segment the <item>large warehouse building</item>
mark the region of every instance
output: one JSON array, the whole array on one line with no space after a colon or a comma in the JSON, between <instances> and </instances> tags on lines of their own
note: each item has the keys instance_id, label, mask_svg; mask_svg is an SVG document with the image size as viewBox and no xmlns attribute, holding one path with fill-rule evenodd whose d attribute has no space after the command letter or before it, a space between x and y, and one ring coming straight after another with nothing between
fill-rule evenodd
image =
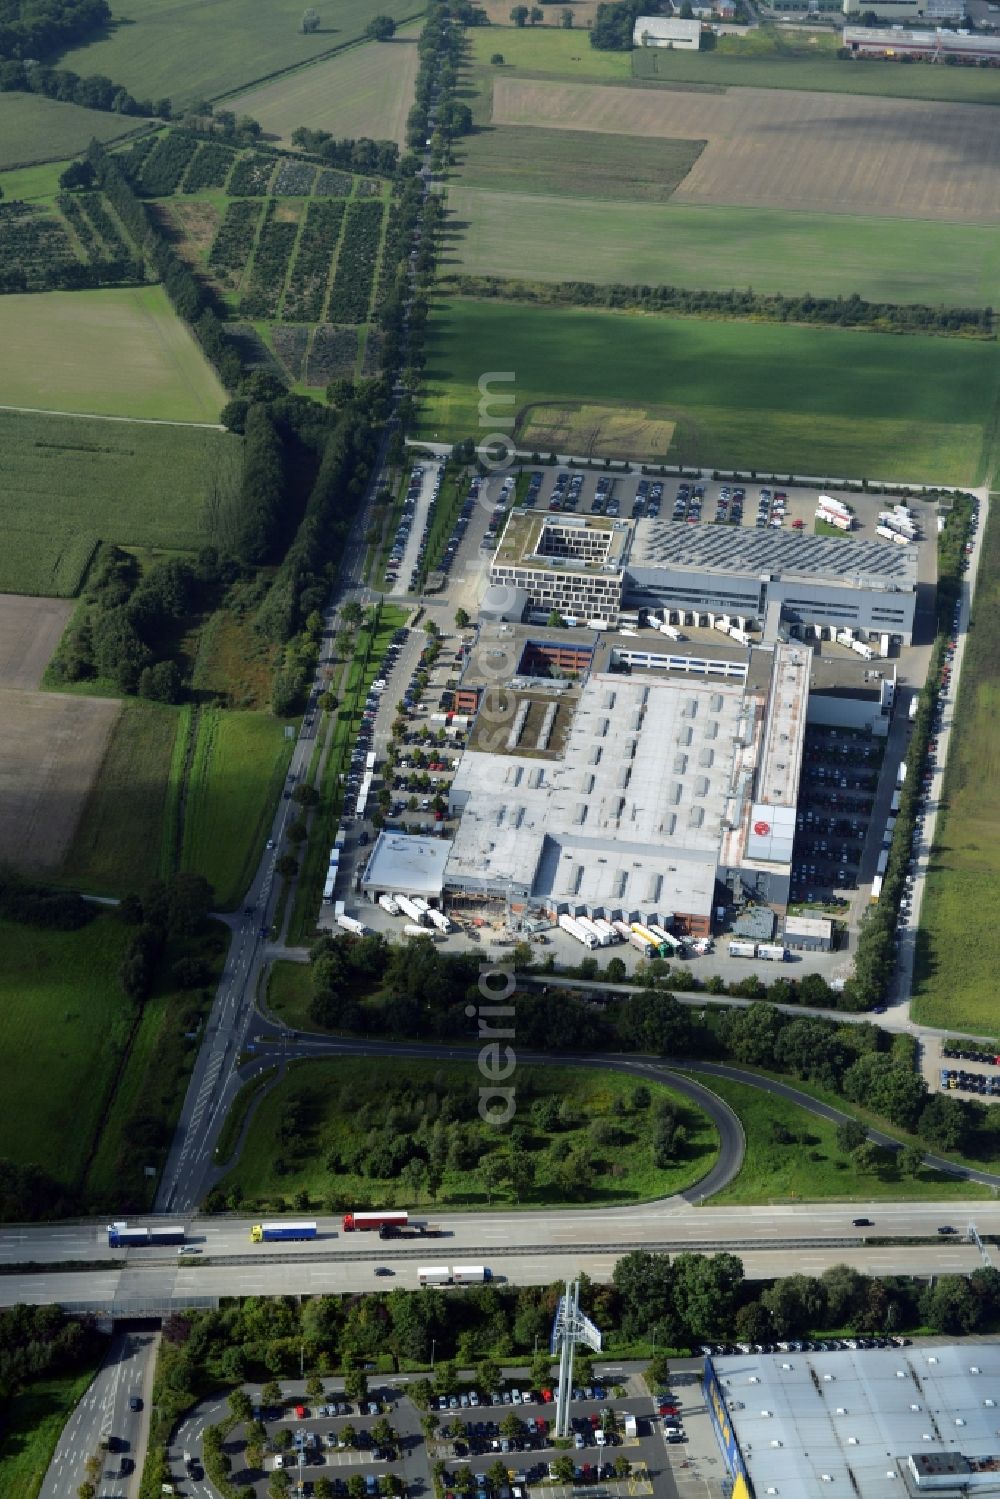
<instances>
[{"instance_id":1,"label":"large warehouse building","mask_svg":"<svg viewBox=\"0 0 1000 1499\"><path fill-rule=\"evenodd\" d=\"M708 616L724 613L760 622L766 642L776 639L782 624L793 633L811 628L852 629L873 640L912 640L917 574L914 550L887 542L814 536L793 532L712 526L691 526L667 520L611 520L601 517L514 512L510 516L491 568L491 583L526 601L525 608L584 620L595 618L616 624L625 610L645 607L675 615L678 623L710 623Z\"/></svg>"},{"instance_id":2,"label":"large warehouse building","mask_svg":"<svg viewBox=\"0 0 1000 1499\"><path fill-rule=\"evenodd\" d=\"M967 1499L1000 1494L1000 1344L975 1344L725 1357L706 1360L704 1383L705 1402L736 1494L791 1499L829 1495L831 1499L908 1499L934 1494L937 1499Z\"/></svg>"}]
</instances>

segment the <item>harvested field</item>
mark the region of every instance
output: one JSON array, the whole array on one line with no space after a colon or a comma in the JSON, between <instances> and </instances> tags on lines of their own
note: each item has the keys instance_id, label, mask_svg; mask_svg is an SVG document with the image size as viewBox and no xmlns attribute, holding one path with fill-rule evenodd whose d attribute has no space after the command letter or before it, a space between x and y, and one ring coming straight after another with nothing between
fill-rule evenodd
<instances>
[{"instance_id":1,"label":"harvested field","mask_svg":"<svg viewBox=\"0 0 1000 1499\"><path fill-rule=\"evenodd\" d=\"M708 145L674 195L673 202L740 204L750 206L991 222L1000 221L1000 121L995 111L969 106L880 98L855 99L844 95L742 89L711 96L499 78L494 83L493 122L499 124L708 141Z\"/></svg>"},{"instance_id":2,"label":"harvested field","mask_svg":"<svg viewBox=\"0 0 1000 1499\"><path fill-rule=\"evenodd\" d=\"M665 459L673 438L675 422L656 418L644 410L580 403L534 405L524 413L518 431L521 445L542 452L572 453L593 457L622 457L645 461Z\"/></svg>"},{"instance_id":3,"label":"harvested field","mask_svg":"<svg viewBox=\"0 0 1000 1499\"><path fill-rule=\"evenodd\" d=\"M173 219L183 238L177 245L179 253L194 263L204 260L216 239L222 216L219 208L211 201L202 199L191 201L177 199L161 206L160 212Z\"/></svg>"},{"instance_id":4,"label":"harvested field","mask_svg":"<svg viewBox=\"0 0 1000 1499\"><path fill-rule=\"evenodd\" d=\"M405 145L406 116L412 104L418 60L415 31L401 32L389 43L372 42L268 83L231 101L238 112L259 120L268 136L287 143L296 127L307 123L311 128L326 130L339 137L385 139Z\"/></svg>"},{"instance_id":5,"label":"harvested field","mask_svg":"<svg viewBox=\"0 0 1000 1499\"><path fill-rule=\"evenodd\" d=\"M73 609L72 603L57 600L16 595L0 595L0 691L13 689L28 690L39 687L46 666L60 640Z\"/></svg>"},{"instance_id":6,"label":"harvested field","mask_svg":"<svg viewBox=\"0 0 1000 1499\"><path fill-rule=\"evenodd\" d=\"M117 701L45 693L11 687L0 689L0 716L4 725L0 764L0 861L31 873L53 871L61 865L83 810L88 793L101 764L109 734L121 708ZM12 656L5 663L5 672L13 676L33 670L31 647L22 665Z\"/></svg>"}]
</instances>

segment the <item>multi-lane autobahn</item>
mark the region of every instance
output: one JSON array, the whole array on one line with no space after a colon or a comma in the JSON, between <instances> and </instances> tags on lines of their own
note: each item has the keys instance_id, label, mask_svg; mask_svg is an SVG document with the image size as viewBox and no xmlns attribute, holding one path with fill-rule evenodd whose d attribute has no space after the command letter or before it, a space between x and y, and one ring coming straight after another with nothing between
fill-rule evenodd
<instances>
[{"instance_id":1,"label":"multi-lane autobahn","mask_svg":"<svg viewBox=\"0 0 1000 1499\"><path fill-rule=\"evenodd\" d=\"M344 1233L338 1218L317 1219L317 1238L304 1242L256 1244L250 1239L252 1220L187 1219L187 1244L202 1252L180 1258L173 1249L109 1250L103 1225L42 1225L3 1231L0 1241L0 1302L52 1302L134 1314L231 1295L339 1292L418 1286L418 1267L459 1262L486 1265L498 1281L543 1284L582 1271L606 1281L618 1256L634 1247L665 1252L732 1250L743 1259L749 1277L765 1278L795 1270L814 1274L840 1261L880 1274L967 1272L982 1264L989 1253L976 1239L1000 1235L1000 1203L981 1201L964 1203L793 1205L777 1207L699 1207L679 1197L621 1209L546 1212L493 1212L433 1217L436 1238L383 1241L373 1234ZM380 1267L392 1271L389 1277L375 1276Z\"/></svg>"}]
</instances>

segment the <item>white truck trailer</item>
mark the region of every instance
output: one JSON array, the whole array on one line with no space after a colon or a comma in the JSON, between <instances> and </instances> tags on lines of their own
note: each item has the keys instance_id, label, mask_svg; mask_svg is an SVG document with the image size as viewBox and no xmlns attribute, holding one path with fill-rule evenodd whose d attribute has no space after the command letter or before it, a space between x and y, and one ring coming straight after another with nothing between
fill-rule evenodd
<instances>
[{"instance_id":1,"label":"white truck trailer","mask_svg":"<svg viewBox=\"0 0 1000 1499\"><path fill-rule=\"evenodd\" d=\"M850 514L828 509L824 507L819 507L816 512L816 519L823 521L842 531L849 532L852 528L853 522Z\"/></svg>"},{"instance_id":2,"label":"white truck trailer","mask_svg":"<svg viewBox=\"0 0 1000 1499\"><path fill-rule=\"evenodd\" d=\"M763 943L758 946L758 957L766 961L777 961L782 962L786 960L787 956L787 950L783 945L777 944L767 944Z\"/></svg>"},{"instance_id":3,"label":"white truck trailer","mask_svg":"<svg viewBox=\"0 0 1000 1499\"><path fill-rule=\"evenodd\" d=\"M594 918L594 925L607 936L608 945L614 944L622 940L620 934L612 923L602 918Z\"/></svg>"},{"instance_id":4,"label":"white truck trailer","mask_svg":"<svg viewBox=\"0 0 1000 1499\"><path fill-rule=\"evenodd\" d=\"M757 956L757 947L756 943L747 941L730 941L728 948L729 954L732 957L753 958Z\"/></svg>"},{"instance_id":5,"label":"white truck trailer","mask_svg":"<svg viewBox=\"0 0 1000 1499\"><path fill-rule=\"evenodd\" d=\"M574 918L566 914L561 914L558 919L558 924L561 929L591 950L599 945L597 938Z\"/></svg>"},{"instance_id":6,"label":"white truck trailer","mask_svg":"<svg viewBox=\"0 0 1000 1499\"><path fill-rule=\"evenodd\" d=\"M418 1267L418 1282L420 1286L447 1285L452 1284L452 1275L448 1266L441 1266L437 1267Z\"/></svg>"},{"instance_id":7,"label":"white truck trailer","mask_svg":"<svg viewBox=\"0 0 1000 1499\"><path fill-rule=\"evenodd\" d=\"M400 914L400 907L396 900L389 894L383 894L378 897L378 905L390 915L397 918Z\"/></svg>"},{"instance_id":8,"label":"white truck trailer","mask_svg":"<svg viewBox=\"0 0 1000 1499\"><path fill-rule=\"evenodd\" d=\"M413 923L408 923L403 926L403 936L410 938L420 938L433 940L434 933L427 928Z\"/></svg>"},{"instance_id":9,"label":"white truck trailer","mask_svg":"<svg viewBox=\"0 0 1000 1499\"><path fill-rule=\"evenodd\" d=\"M610 944L610 938L603 932L592 919L585 916L576 918L578 924L595 938L597 945L602 947Z\"/></svg>"},{"instance_id":10,"label":"white truck trailer","mask_svg":"<svg viewBox=\"0 0 1000 1499\"><path fill-rule=\"evenodd\" d=\"M336 873L331 871L328 875L324 884L323 895L323 902L327 904L332 904L336 881Z\"/></svg>"},{"instance_id":11,"label":"white truck trailer","mask_svg":"<svg viewBox=\"0 0 1000 1499\"><path fill-rule=\"evenodd\" d=\"M452 928L452 924L448 917L442 912L434 908L429 908L426 914L428 919L437 930L443 934L451 933Z\"/></svg>"},{"instance_id":12,"label":"white truck trailer","mask_svg":"<svg viewBox=\"0 0 1000 1499\"><path fill-rule=\"evenodd\" d=\"M424 913L411 898L398 892L393 898L398 907L400 912L410 919L415 924L422 927L426 925Z\"/></svg>"},{"instance_id":13,"label":"white truck trailer","mask_svg":"<svg viewBox=\"0 0 1000 1499\"><path fill-rule=\"evenodd\" d=\"M346 931L356 936L361 937L368 935L368 928L361 922L343 913L336 916L336 921L339 926Z\"/></svg>"},{"instance_id":14,"label":"white truck trailer","mask_svg":"<svg viewBox=\"0 0 1000 1499\"><path fill-rule=\"evenodd\" d=\"M659 632L676 642L683 642L686 638L682 632L675 626L665 621L657 626Z\"/></svg>"}]
</instances>

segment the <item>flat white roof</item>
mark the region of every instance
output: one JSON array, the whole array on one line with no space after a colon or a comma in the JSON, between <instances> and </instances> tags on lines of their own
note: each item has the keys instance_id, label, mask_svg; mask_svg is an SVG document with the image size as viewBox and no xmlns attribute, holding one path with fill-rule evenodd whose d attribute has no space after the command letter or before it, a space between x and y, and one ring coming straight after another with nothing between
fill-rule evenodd
<instances>
[{"instance_id":1,"label":"flat white roof","mask_svg":"<svg viewBox=\"0 0 1000 1499\"><path fill-rule=\"evenodd\" d=\"M746 709L743 683L594 673L584 686L561 761L471 751L464 754L451 789L452 802L464 807L448 863L447 880L509 881L538 898L560 905L710 914L724 818L731 793L737 749L743 742Z\"/></svg>"},{"instance_id":2,"label":"flat white roof","mask_svg":"<svg viewBox=\"0 0 1000 1499\"><path fill-rule=\"evenodd\" d=\"M832 940L832 920L825 918L794 916L788 916L785 921L785 935L789 937L794 936L804 936L816 938L823 940Z\"/></svg>"},{"instance_id":3,"label":"flat white roof","mask_svg":"<svg viewBox=\"0 0 1000 1499\"><path fill-rule=\"evenodd\" d=\"M646 35L657 40L690 41L701 38L701 22L693 19L668 18L660 16L639 16L636 20L634 30L634 40L637 45L642 45L642 37Z\"/></svg>"},{"instance_id":4,"label":"flat white roof","mask_svg":"<svg viewBox=\"0 0 1000 1499\"><path fill-rule=\"evenodd\" d=\"M847 1499L904 1499L908 1489L899 1471L911 1454L994 1459L1000 1452L1000 1343L980 1343L949 1346L724 1357L712 1360L756 1495L843 1496ZM1000 1474L992 1473L995 1483L977 1485L976 1492L998 1492Z\"/></svg>"},{"instance_id":5,"label":"flat white roof","mask_svg":"<svg viewBox=\"0 0 1000 1499\"><path fill-rule=\"evenodd\" d=\"M445 865L452 844L447 840L382 831L377 838L362 879L362 888L435 898L441 895Z\"/></svg>"}]
</instances>

